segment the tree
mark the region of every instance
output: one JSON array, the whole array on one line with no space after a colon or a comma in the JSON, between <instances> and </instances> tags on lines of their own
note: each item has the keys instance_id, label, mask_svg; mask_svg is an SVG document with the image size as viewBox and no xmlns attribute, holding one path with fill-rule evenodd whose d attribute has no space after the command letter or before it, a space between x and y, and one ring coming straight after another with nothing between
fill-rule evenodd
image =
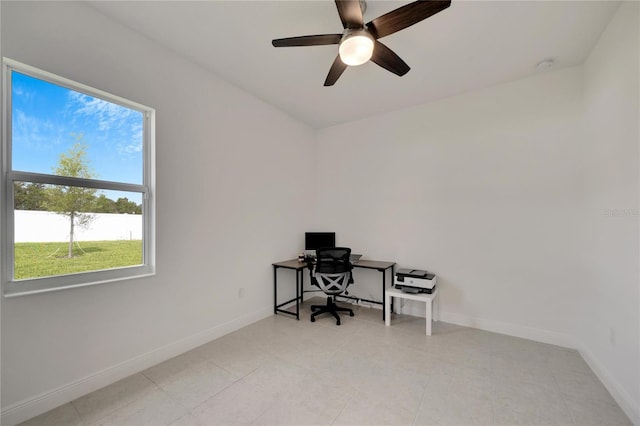
<instances>
[{"instance_id":1,"label":"tree","mask_svg":"<svg viewBox=\"0 0 640 426\"><path fill-rule=\"evenodd\" d=\"M14 182L14 208L17 210L46 210L47 198L47 190L44 184L36 183Z\"/></svg>"},{"instance_id":2,"label":"tree","mask_svg":"<svg viewBox=\"0 0 640 426\"><path fill-rule=\"evenodd\" d=\"M135 214L141 214L141 206L132 201L128 200L128 198L124 197L120 197L115 201L115 205L118 213Z\"/></svg>"},{"instance_id":3,"label":"tree","mask_svg":"<svg viewBox=\"0 0 640 426\"><path fill-rule=\"evenodd\" d=\"M96 200L95 207L95 213L117 213L116 203L112 200L108 198L103 194L100 194Z\"/></svg>"},{"instance_id":4,"label":"tree","mask_svg":"<svg viewBox=\"0 0 640 426\"><path fill-rule=\"evenodd\" d=\"M49 210L69 218L69 224L70 228L69 235L68 257L72 258L75 227L86 227L95 217L90 214L95 204L97 189L83 187L54 185L49 192ZM86 151L87 147L83 142L83 135L77 135L75 144L67 152L60 155L58 166L54 168L54 174L61 176L76 177L90 179L95 177L88 160Z\"/></svg>"}]
</instances>

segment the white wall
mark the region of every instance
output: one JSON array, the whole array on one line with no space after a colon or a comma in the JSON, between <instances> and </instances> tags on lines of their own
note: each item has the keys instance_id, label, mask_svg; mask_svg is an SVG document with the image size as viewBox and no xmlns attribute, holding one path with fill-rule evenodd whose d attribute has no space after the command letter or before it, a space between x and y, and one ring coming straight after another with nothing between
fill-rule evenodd
<instances>
[{"instance_id":1,"label":"white wall","mask_svg":"<svg viewBox=\"0 0 640 426\"><path fill-rule=\"evenodd\" d=\"M331 163L318 194L320 214L339 233L341 242L372 258L397 260L399 266L432 270L439 276L443 314L447 320L530 337L558 344L572 345L567 336L570 312L566 302L572 301L579 283L574 271L580 260L579 237L581 230L576 219L580 213L582 185L579 126L581 114L582 69L578 67L550 73L417 107L327 129L319 135L320 161ZM331 197L342 210L324 208ZM337 195L334 188L345 184L349 187Z\"/></svg>"},{"instance_id":2,"label":"white wall","mask_svg":"<svg viewBox=\"0 0 640 426\"><path fill-rule=\"evenodd\" d=\"M15 210L14 215L14 241L18 243L25 242L62 242L69 241L69 218L52 212L41 211ZM136 240L142 240L142 215L129 214L93 213L91 222L86 227L76 226L74 232L74 241Z\"/></svg>"},{"instance_id":3,"label":"white wall","mask_svg":"<svg viewBox=\"0 0 640 426\"><path fill-rule=\"evenodd\" d=\"M270 106L110 20L80 2L2 2L2 55L155 108L157 112L157 273L155 277L1 300L2 350L2 424L12 424L138 370L272 313L272 262L292 257L299 248L291 244L300 241L312 214L311 193L299 177L308 174L305 168L314 142L314 132ZM239 298L239 286L245 289L243 298Z\"/></svg>"},{"instance_id":4,"label":"white wall","mask_svg":"<svg viewBox=\"0 0 640 426\"><path fill-rule=\"evenodd\" d=\"M639 86L639 8L637 2L626 2L620 8L599 40L585 65L585 137L584 141L585 205L584 211L585 227L583 242L585 256L581 268L584 279L581 283L577 305L579 312L575 326L582 352L610 389L618 389L617 399L628 412L632 409L636 415L631 417L640 425L640 372L639 255L638 238L640 213L639 206Z\"/></svg>"},{"instance_id":5,"label":"white wall","mask_svg":"<svg viewBox=\"0 0 640 426\"><path fill-rule=\"evenodd\" d=\"M326 129L318 134L319 169L318 216L341 237L339 242L376 259L394 259L400 266L433 270L439 277L443 320L533 339L578 348L632 420L640 425L639 239L638 60L638 3L628 1L620 8L584 67L565 69L412 108ZM365 296L379 291L375 275L355 277L369 287L364 291L354 286L352 293ZM422 307L410 306L409 311L419 315ZM343 193L334 190L341 185L348 186Z\"/></svg>"}]
</instances>

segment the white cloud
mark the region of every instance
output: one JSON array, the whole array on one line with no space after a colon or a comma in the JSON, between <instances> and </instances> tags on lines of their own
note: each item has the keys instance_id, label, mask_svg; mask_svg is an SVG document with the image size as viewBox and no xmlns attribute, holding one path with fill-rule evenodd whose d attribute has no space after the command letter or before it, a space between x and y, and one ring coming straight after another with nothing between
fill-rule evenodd
<instances>
[{"instance_id":1,"label":"white cloud","mask_svg":"<svg viewBox=\"0 0 640 426\"><path fill-rule=\"evenodd\" d=\"M12 129L12 136L13 144L34 147L51 147L52 143L59 142L59 138L54 136L59 134L60 129L55 126L50 120L43 120L27 114L19 109L13 110Z\"/></svg>"},{"instance_id":2,"label":"white cloud","mask_svg":"<svg viewBox=\"0 0 640 426\"><path fill-rule=\"evenodd\" d=\"M143 148L142 140L143 134L142 114L137 111L100 99L77 92L71 91L69 95L68 110L74 116L72 120L77 121L81 119L90 121L97 126L97 130L101 133L100 139L117 152L120 157L127 158L138 155L142 152Z\"/></svg>"},{"instance_id":3,"label":"white cloud","mask_svg":"<svg viewBox=\"0 0 640 426\"><path fill-rule=\"evenodd\" d=\"M106 131L122 126L126 121L132 117L135 111L107 101L89 96L75 91L69 91L69 97L72 103L72 112L75 114L83 115L97 120L99 130Z\"/></svg>"},{"instance_id":4,"label":"white cloud","mask_svg":"<svg viewBox=\"0 0 640 426\"><path fill-rule=\"evenodd\" d=\"M22 86L19 84L13 84L12 89L12 96L18 98L16 97L21 97L28 100L33 99L35 95L34 92L27 90Z\"/></svg>"}]
</instances>

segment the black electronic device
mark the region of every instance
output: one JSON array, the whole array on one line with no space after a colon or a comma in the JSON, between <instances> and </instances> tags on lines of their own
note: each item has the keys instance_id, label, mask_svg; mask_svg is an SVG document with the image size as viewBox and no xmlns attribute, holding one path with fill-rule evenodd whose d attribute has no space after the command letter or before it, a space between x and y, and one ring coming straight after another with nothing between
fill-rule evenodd
<instances>
[{"instance_id":1,"label":"black electronic device","mask_svg":"<svg viewBox=\"0 0 640 426\"><path fill-rule=\"evenodd\" d=\"M335 246L336 236L335 232L305 232L305 251L314 251L320 248L334 248Z\"/></svg>"}]
</instances>

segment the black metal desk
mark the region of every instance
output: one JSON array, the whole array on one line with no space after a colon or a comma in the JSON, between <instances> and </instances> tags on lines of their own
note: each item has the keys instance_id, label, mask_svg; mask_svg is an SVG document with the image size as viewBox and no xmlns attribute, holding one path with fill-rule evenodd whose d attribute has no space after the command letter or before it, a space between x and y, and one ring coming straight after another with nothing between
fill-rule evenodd
<instances>
[{"instance_id":1,"label":"black metal desk","mask_svg":"<svg viewBox=\"0 0 640 426\"><path fill-rule=\"evenodd\" d=\"M299 305L303 300L303 271L307 266L307 262L301 262L296 259L289 260L273 263L274 279L274 314L282 313L295 316L299 321ZM278 304L277 291L277 272L278 268L290 269L295 271L296 279L296 297L294 298ZM285 305L286 305L294 301L296 302L296 312L294 313L280 308Z\"/></svg>"},{"instance_id":2,"label":"black metal desk","mask_svg":"<svg viewBox=\"0 0 640 426\"><path fill-rule=\"evenodd\" d=\"M301 262L296 259L293 259L284 261L273 263L274 277L274 314L282 313L294 316L299 320L299 306L303 299L304 269L308 267L306 262ZM378 304L382 305L382 319L385 320L385 303L386 271L390 270L391 274L390 278L393 283L393 278L395 266L395 262L380 261L360 259L357 263L353 264L354 268L373 269L382 273L382 301L376 301L342 295L338 297L360 300L370 303ZM277 291L277 272L279 268L294 270L296 275L296 297L278 304ZM294 301L296 302L296 309L295 313L280 308Z\"/></svg>"}]
</instances>

